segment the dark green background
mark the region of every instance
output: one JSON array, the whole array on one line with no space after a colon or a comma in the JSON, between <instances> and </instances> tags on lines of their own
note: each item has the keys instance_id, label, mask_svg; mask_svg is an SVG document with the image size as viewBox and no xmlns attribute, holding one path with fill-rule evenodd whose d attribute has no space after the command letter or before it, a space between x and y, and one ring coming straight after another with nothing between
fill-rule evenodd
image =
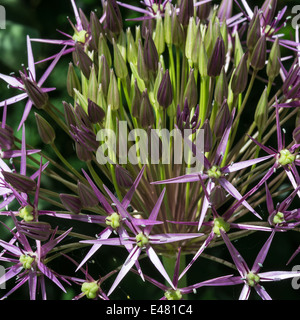
<instances>
[{"instance_id":1,"label":"dark green background","mask_svg":"<svg viewBox=\"0 0 300 320\"><path fill-rule=\"evenodd\" d=\"M26 34L32 37L55 39L65 39L62 35L58 33L57 29L73 35L73 32L67 20L68 15L73 22L75 21L70 1L66 0L43 1L39 0L8 0L0 2L6 8L7 20L6 30L0 30L0 72L6 74L19 71L23 62L27 66ZM292 233L288 241L285 236L280 234L276 235L272 248L264 266L264 270L280 270L299 244L300 240L299 234ZM111 297L117 299L126 299L128 295L133 299L155 299L160 298L160 292L151 285L145 285L134 275L129 275L121 284L120 289ZM62 107L62 100L71 102L65 87L68 64L72 59L70 55L61 59L54 71L46 82L47 87L55 86L57 90L51 94L52 101L58 108ZM103 248L101 258L95 258L93 263L89 263L89 269L91 274L96 277L100 274L104 275L124 261L126 254L125 250L119 254L119 249ZM227 274L233 271L202 258L199 264L192 267L189 279L190 285L195 281L201 281L213 277ZM243 253L247 253L247 260L251 266L253 260L266 240L268 235L261 233L233 243ZM201 289L196 296L190 296L189 299L237 299L242 286L237 287ZM292 290L290 279L279 283L272 283L265 286L274 299L300 299L299 291ZM35 60L38 61L58 52L62 47L48 44L33 44ZM34 117L30 117L26 123L27 141L36 147L43 147L37 134ZM9 114L8 124L16 128L21 118L24 106L24 102L9 106ZM50 299L68 299L79 293L79 287L71 289L67 295L61 294L61 291L57 291L55 286L48 282L48 295ZM77 4L89 17L89 12L96 9L101 10L101 2L94 0L77 0ZM76 157L71 143L58 140L58 144L63 146L64 154L76 162ZM14 89L7 90L5 82L0 81L0 101L17 93ZM73 265L67 262L55 265L55 269L59 272L64 273L74 269ZM207 253L216 254L231 261L224 246L214 250L207 250ZM27 285L10 297L14 299L27 299ZM290 10L298 1L279 1L279 9L286 5ZM39 78L46 68L47 64L37 65L37 77ZM133 17L135 13L122 9L123 17ZM291 265L284 270L291 270L292 266L300 263L300 254ZM285 30L286 35L294 34L294 30L288 24ZM84 257L86 251L79 251L74 257L79 259ZM89 227L88 233L94 234L100 231L95 227ZM148 269L142 260L142 267L146 274L151 273L152 268ZM264 1L248 1L250 6L259 5ZM109 288L111 283L107 282L104 287L105 290ZM126 1L131 4L138 4L140 1ZM49 181L49 188L58 188ZM66 229L69 225L65 224L62 228ZM116 262L111 257L118 257ZM253 299L258 298L254 294ZM153 276L157 275L154 271Z\"/></svg>"}]
</instances>

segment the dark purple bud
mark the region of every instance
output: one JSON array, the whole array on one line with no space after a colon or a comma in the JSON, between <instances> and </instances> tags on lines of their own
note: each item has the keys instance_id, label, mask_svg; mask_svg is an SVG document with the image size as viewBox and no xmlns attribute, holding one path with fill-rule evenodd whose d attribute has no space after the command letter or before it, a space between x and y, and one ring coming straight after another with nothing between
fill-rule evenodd
<instances>
[{"instance_id":1,"label":"dark purple bud","mask_svg":"<svg viewBox=\"0 0 300 320\"><path fill-rule=\"evenodd\" d=\"M79 104L76 104L76 106L74 110L77 120L78 120L78 124L79 126L83 125L87 127L92 128L92 124L87 114Z\"/></svg>"},{"instance_id":2,"label":"dark purple bud","mask_svg":"<svg viewBox=\"0 0 300 320\"><path fill-rule=\"evenodd\" d=\"M109 0L111 1L106 1L106 9L105 24L105 28L107 29L114 34L118 35L122 30L123 28L123 22L120 10L118 5L116 1L114 0Z\"/></svg>"},{"instance_id":3,"label":"dark purple bud","mask_svg":"<svg viewBox=\"0 0 300 320\"><path fill-rule=\"evenodd\" d=\"M222 37L218 37L217 39L211 55L209 58L208 62L207 73L210 77L216 77L220 75L222 68L225 64L225 45Z\"/></svg>"},{"instance_id":4,"label":"dark purple bud","mask_svg":"<svg viewBox=\"0 0 300 320\"><path fill-rule=\"evenodd\" d=\"M0 122L0 148L3 150L8 150L12 149L14 142L14 136L13 129L7 125L5 125L4 129L2 126L2 122Z\"/></svg>"},{"instance_id":5,"label":"dark purple bud","mask_svg":"<svg viewBox=\"0 0 300 320\"><path fill-rule=\"evenodd\" d=\"M50 144L54 143L56 136L55 132L53 128L43 117L36 113L35 114L36 122L38 130L39 136L40 136L42 141L46 144Z\"/></svg>"},{"instance_id":6,"label":"dark purple bud","mask_svg":"<svg viewBox=\"0 0 300 320\"><path fill-rule=\"evenodd\" d=\"M138 87L137 81L135 78L134 85L134 89L132 103L132 115L137 118L139 117L139 113L142 100L142 95Z\"/></svg>"},{"instance_id":7,"label":"dark purple bud","mask_svg":"<svg viewBox=\"0 0 300 320\"><path fill-rule=\"evenodd\" d=\"M133 184L133 180L129 172L125 169L117 164L115 169L116 179L119 186L123 188L130 188Z\"/></svg>"},{"instance_id":8,"label":"dark purple bud","mask_svg":"<svg viewBox=\"0 0 300 320\"><path fill-rule=\"evenodd\" d=\"M86 162L91 161L93 159L93 155L91 151L89 151L83 146L79 143L75 142L75 146L77 158L81 161Z\"/></svg>"},{"instance_id":9,"label":"dark purple bud","mask_svg":"<svg viewBox=\"0 0 300 320\"><path fill-rule=\"evenodd\" d=\"M63 102L64 110L65 120L68 127L70 130L71 125L76 126L76 121L73 106L70 104L64 101Z\"/></svg>"},{"instance_id":10,"label":"dark purple bud","mask_svg":"<svg viewBox=\"0 0 300 320\"><path fill-rule=\"evenodd\" d=\"M233 74L231 84L231 88L234 94L237 95L241 93L243 93L247 86L248 80L248 67L247 65L248 55L246 52L241 59L238 65Z\"/></svg>"},{"instance_id":11,"label":"dark purple bud","mask_svg":"<svg viewBox=\"0 0 300 320\"><path fill-rule=\"evenodd\" d=\"M83 9L79 8L79 16L84 30L88 30L90 28L90 24L86 16L82 10Z\"/></svg>"},{"instance_id":12,"label":"dark purple bud","mask_svg":"<svg viewBox=\"0 0 300 320\"><path fill-rule=\"evenodd\" d=\"M214 132L216 137L219 138L222 136L227 126L230 119L230 113L229 108L227 102L227 100L225 100L222 105L216 117L214 128Z\"/></svg>"},{"instance_id":13,"label":"dark purple bud","mask_svg":"<svg viewBox=\"0 0 300 320\"><path fill-rule=\"evenodd\" d=\"M218 185L217 186L213 188L211 192L210 197L211 204L215 206L216 207L221 206L226 200L226 194L225 189Z\"/></svg>"},{"instance_id":14,"label":"dark purple bud","mask_svg":"<svg viewBox=\"0 0 300 320\"><path fill-rule=\"evenodd\" d=\"M141 34L144 39L146 39L147 34L149 31L151 35L152 35L156 25L156 23L155 19L144 19L142 23Z\"/></svg>"},{"instance_id":15,"label":"dark purple bud","mask_svg":"<svg viewBox=\"0 0 300 320\"><path fill-rule=\"evenodd\" d=\"M261 24L265 26L269 25L272 23L274 16L276 12L277 6L277 0L265 0L265 1L261 8L262 15L261 18Z\"/></svg>"},{"instance_id":16,"label":"dark purple bud","mask_svg":"<svg viewBox=\"0 0 300 320\"><path fill-rule=\"evenodd\" d=\"M23 220L19 222L20 232L21 233L32 239L42 241L47 241L48 239L52 233L51 225L46 222L32 221L25 222L27 221Z\"/></svg>"},{"instance_id":17,"label":"dark purple bud","mask_svg":"<svg viewBox=\"0 0 300 320\"><path fill-rule=\"evenodd\" d=\"M282 86L282 89L284 94L287 99L291 99L298 98L300 95L300 68L295 62L291 67L285 80Z\"/></svg>"},{"instance_id":18,"label":"dark purple bud","mask_svg":"<svg viewBox=\"0 0 300 320\"><path fill-rule=\"evenodd\" d=\"M198 6L196 10L196 14L198 18L202 21L206 21L208 18L210 14L211 10L211 3L205 3L203 4Z\"/></svg>"},{"instance_id":19,"label":"dark purple bud","mask_svg":"<svg viewBox=\"0 0 300 320\"><path fill-rule=\"evenodd\" d=\"M210 124L208 119L206 119L201 129L205 130L204 131L204 152L210 152L213 144L213 135L211 129Z\"/></svg>"},{"instance_id":20,"label":"dark purple bud","mask_svg":"<svg viewBox=\"0 0 300 320\"><path fill-rule=\"evenodd\" d=\"M76 73L72 62L70 62L67 76L67 91L70 97L75 97L75 94L74 89L81 91L81 86L80 81Z\"/></svg>"},{"instance_id":21,"label":"dark purple bud","mask_svg":"<svg viewBox=\"0 0 300 320\"><path fill-rule=\"evenodd\" d=\"M159 103L163 108L168 108L171 104L173 100L173 91L170 77L169 72L167 69L161 81L160 85L158 89L157 98L157 100Z\"/></svg>"},{"instance_id":22,"label":"dark purple bud","mask_svg":"<svg viewBox=\"0 0 300 320\"><path fill-rule=\"evenodd\" d=\"M154 111L149 98L148 93L146 88L145 90L142 94L142 98L140 110L140 116L139 118L141 126L144 128L148 127L153 125L155 120Z\"/></svg>"},{"instance_id":23,"label":"dark purple bud","mask_svg":"<svg viewBox=\"0 0 300 320\"><path fill-rule=\"evenodd\" d=\"M260 13L259 15L258 8L259 7L255 7L253 16L251 20L248 28L247 37L247 47L250 53L252 53L253 50L261 36Z\"/></svg>"},{"instance_id":24,"label":"dark purple bud","mask_svg":"<svg viewBox=\"0 0 300 320\"><path fill-rule=\"evenodd\" d=\"M293 134L293 138L296 144L300 144L300 125L294 129Z\"/></svg>"},{"instance_id":25,"label":"dark purple bud","mask_svg":"<svg viewBox=\"0 0 300 320\"><path fill-rule=\"evenodd\" d=\"M179 7L179 11L178 18L180 23L185 27L188 25L189 21L190 18L194 16L194 1L192 0L182 0L180 3Z\"/></svg>"},{"instance_id":26,"label":"dark purple bud","mask_svg":"<svg viewBox=\"0 0 300 320\"><path fill-rule=\"evenodd\" d=\"M159 57L158 54L155 44L150 33L151 32L147 32L144 45L144 58L145 64L149 71L154 73L157 72L158 68Z\"/></svg>"},{"instance_id":27,"label":"dark purple bud","mask_svg":"<svg viewBox=\"0 0 300 320\"><path fill-rule=\"evenodd\" d=\"M90 14L90 22L91 34L92 38L91 43L93 49L96 50L98 49L99 42L99 38L101 33L104 34L104 30L102 25L100 22L100 21L95 12L92 11Z\"/></svg>"},{"instance_id":28,"label":"dark purple bud","mask_svg":"<svg viewBox=\"0 0 300 320\"><path fill-rule=\"evenodd\" d=\"M75 46L76 61L74 61L76 65L77 60L78 62L78 66L81 71L86 78L89 79L91 70L93 63L89 56L85 53L84 48L81 43L76 43Z\"/></svg>"},{"instance_id":29,"label":"dark purple bud","mask_svg":"<svg viewBox=\"0 0 300 320\"><path fill-rule=\"evenodd\" d=\"M219 106L221 106L224 100L228 98L228 86L225 69L226 68L222 67L221 73L216 82L215 92L214 97Z\"/></svg>"},{"instance_id":30,"label":"dark purple bud","mask_svg":"<svg viewBox=\"0 0 300 320\"><path fill-rule=\"evenodd\" d=\"M42 109L47 105L48 101L48 94L41 89L36 83L28 79L25 75L21 74L21 77L25 87L25 89L30 99L37 109Z\"/></svg>"},{"instance_id":31,"label":"dark purple bud","mask_svg":"<svg viewBox=\"0 0 300 320\"><path fill-rule=\"evenodd\" d=\"M60 194L60 199L65 208L70 211L76 214L79 214L82 209L82 204L80 199L78 196L66 194Z\"/></svg>"},{"instance_id":32,"label":"dark purple bud","mask_svg":"<svg viewBox=\"0 0 300 320\"><path fill-rule=\"evenodd\" d=\"M89 208L94 207L98 205L99 201L97 197L91 188L84 184L80 182L79 181L77 185L78 187L78 191L79 197L83 207L85 208Z\"/></svg>"},{"instance_id":33,"label":"dark purple bud","mask_svg":"<svg viewBox=\"0 0 300 320\"><path fill-rule=\"evenodd\" d=\"M250 62L250 63L254 70L260 70L264 68L266 64L266 54L267 52L266 37L264 33L258 41L255 47L254 47Z\"/></svg>"},{"instance_id":34,"label":"dark purple bud","mask_svg":"<svg viewBox=\"0 0 300 320\"><path fill-rule=\"evenodd\" d=\"M223 0L220 5L218 11L218 17L221 22L225 21L232 17L233 1L231 0Z\"/></svg>"},{"instance_id":35,"label":"dark purple bud","mask_svg":"<svg viewBox=\"0 0 300 320\"><path fill-rule=\"evenodd\" d=\"M80 129L77 127L73 127L72 125L72 130L71 135L74 140L81 145L88 151L96 151L96 150L99 146L99 144L96 140L96 136L94 132L83 125L82 125Z\"/></svg>"},{"instance_id":36,"label":"dark purple bud","mask_svg":"<svg viewBox=\"0 0 300 320\"><path fill-rule=\"evenodd\" d=\"M172 43L176 46L178 47L182 45L184 37L184 32L183 27L180 23L178 19L178 17L176 13L176 10L173 10L172 15L172 17L171 24L172 22L171 29Z\"/></svg>"},{"instance_id":37,"label":"dark purple bud","mask_svg":"<svg viewBox=\"0 0 300 320\"><path fill-rule=\"evenodd\" d=\"M26 193L28 193L36 189L36 182L33 180L25 176L14 172L10 172L2 171L2 174L6 183L10 184L12 187L18 191Z\"/></svg>"},{"instance_id":38,"label":"dark purple bud","mask_svg":"<svg viewBox=\"0 0 300 320\"><path fill-rule=\"evenodd\" d=\"M98 105L94 102L89 99L88 100L88 116L90 121L94 124L101 123L105 117L105 113L103 109Z\"/></svg>"}]
</instances>

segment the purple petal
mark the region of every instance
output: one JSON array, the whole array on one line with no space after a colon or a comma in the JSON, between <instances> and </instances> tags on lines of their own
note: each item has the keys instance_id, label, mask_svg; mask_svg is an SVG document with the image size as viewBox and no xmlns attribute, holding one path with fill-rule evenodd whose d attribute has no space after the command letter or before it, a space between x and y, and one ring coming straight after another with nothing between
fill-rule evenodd
<instances>
[{"instance_id":1,"label":"purple petal","mask_svg":"<svg viewBox=\"0 0 300 320\"><path fill-rule=\"evenodd\" d=\"M27 34L27 47L28 61L28 65L29 71L31 75L33 80L35 81L36 79L36 74L34 60L31 44L30 39L30 38Z\"/></svg>"},{"instance_id":2,"label":"purple petal","mask_svg":"<svg viewBox=\"0 0 300 320\"><path fill-rule=\"evenodd\" d=\"M264 262L267 255L272 241L275 233L274 229L273 231L264 245L260 251L253 265L252 270L255 273L257 273L260 269Z\"/></svg>"},{"instance_id":3,"label":"purple petal","mask_svg":"<svg viewBox=\"0 0 300 320\"><path fill-rule=\"evenodd\" d=\"M160 210L160 209L163 199L166 189L164 188L159 197L149 217L149 220L156 221L157 219L158 214ZM145 235L149 235L151 231L153 226L151 225L146 227L144 231Z\"/></svg>"},{"instance_id":4,"label":"purple petal","mask_svg":"<svg viewBox=\"0 0 300 320\"><path fill-rule=\"evenodd\" d=\"M72 228L70 228L62 234L56 238L47 242L48 243L43 244L41 248L41 255L43 256L47 256L45 255L60 242L71 232Z\"/></svg>"},{"instance_id":5,"label":"purple petal","mask_svg":"<svg viewBox=\"0 0 300 320\"><path fill-rule=\"evenodd\" d=\"M25 98L29 98L28 97L27 93L22 93L20 94L15 96L7 99L1 102L0 103L0 107L2 107L6 104L8 105L13 104L25 99Z\"/></svg>"},{"instance_id":6,"label":"purple petal","mask_svg":"<svg viewBox=\"0 0 300 320\"><path fill-rule=\"evenodd\" d=\"M164 233L166 234L161 234L151 235L149 238L150 242L154 244L165 243L170 243L178 241L186 240L202 236L204 235L201 233Z\"/></svg>"},{"instance_id":7,"label":"purple petal","mask_svg":"<svg viewBox=\"0 0 300 320\"><path fill-rule=\"evenodd\" d=\"M232 244L229 239L227 234L221 229L220 228L220 232L223 239L235 264L242 278L250 272L250 271L244 259Z\"/></svg>"},{"instance_id":8,"label":"purple petal","mask_svg":"<svg viewBox=\"0 0 300 320\"><path fill-rule=\"evenodd\" d=\"M267 208L270 216L274 211L275 210L274 207L273 200L269 189L267 184L265 181L266 194L266 198Z\"/></svg>"},{"instance_id":9,"label":"purple petal","mask_svg":"<svg viewBox=\"0 0 300 320\"><path fill-rule=\"evenodd\" d=\"M264 288L258 284L254 286L255 289L258 295L264 300L272 300L271 298Z\"/></svg>"},{"instance_id":10,"label":"purple petal","mask_svg":"<svg viewBox=\"0 0 300 320\"><path fill-rule=\"evenodd\" d=\"M4 80L7 83L12 87L22 87L22 83L14 77L6 75L0 73L0 79ZM9 104L8 102L7 104Z\"/></svg>"},{"instance_id":11,"label":"purple petal","mask_svg":"<svg viewBox=\"0 0 300 320\"><path fill-rule=\"evenodd\" d=\"M300 272L298 271L270 271L272 272L268 272L258 273L258 277L259 276L261 281L279 281L287 279L292 278L300 277Z\"/></svg>"},{"instance_id":12,"label":"purple petal","mask_svg":"<svg viewBox=\"0 0 300 320\"><path fill-rule=\"evenodd\" d=\"M140 248L137 246L135 246L135 247L129 255L122 267L118 275L108 293L107 296L109 296L114 290L121 281L130 270L138 259L139 256L141 252L141 248Z\"/></svg>"},{"instance_id":13,"label":"purple petal","mask_svg":"<svg viewBox=\"0 0 300 320\"><path fill-rule=\"evenodd\" d=\"M250 295L251 289L249 285L246 284L244 285L239 297L239 300L248 300Z\"/></svg>"},{"instance_id":14,"label":"purple petal","mask_svg":"<svg viewBox=\"0 0 300 320\"><path fill-rule=\"evenodd\" d=\"M269 148L263 145L259 142L250 136L248 135L249 138L263 150L269 154L271 155L275 155L278 153Z\"/></svg>"},{"instance_id":15,"label":"purple petal","mask_svg":"<svg viewBox=\"0 0 300 320\"><path fill-rule=\"evenodd\" d=\"M261 162L271 158L273 157L273 155L270 155L259 158L243 161L236 163L234 163L228 166L223 170L222 168L222 171L224 173L229 173L244 169L253 165Z\"/></svg>"},{"instance_id":16,"label":"purple petal","mask_svg":"<svg viewBox=\"0 0 300 320\"><path fill-rule=\"evenodd\" d=\"M56 277L52 271L45 265L41 262L39 262L38 265L39 270L52 281L60 288L61 288L62 291L66 293L66 291L65 289L60 282Z\"/></svg>"},{"instance_id":17,"label":"purple petal","mask_svg":"<svg viewBox=\"0 0 300 320\"><path fill-rule=\"evenodd\" d=\"M147 254L149 257L149 258L156 268L166 280L175 291L175 289L174 284L173 284L161 262L159 258L152 247L150 246L149 245L146 249Z\"/></svg>"},{"instance_id":18,"label":"purple petal","mask_svg":"<svg viewBox=\"0 0 300 320\"><path fill-rule=\"evenodd\" d=\"M220 185L229 193L236 199L239 200L243 198L242 196L234 186L228 181L224 178L220 178L219 181ZM260 219L262 219L259 215L248 203L248 202L244 200L242 203L247 209Z\"/></svg>"},{"instance_id":19,"label":"purple petal","mask_svg":"<svg viewBox=\"0 0 300 320\"><path fill-rule=\"evenodd\" d=\"M129 205L134 193L135 192L140 181L142 177L144 172L145 167L144 165L137 177L132 186L123 199L122 202L123 207L124 207L126 210Z\"/></svg>"},{"instance_id":20,"label":"purple petal","mask_svg":"<svg viewBox=\"0 0 300 320\"><path fill-rule=\"evenodd\" d=\"M33 104L31 100L29 99L26 104L24 110L21 121L19 125L17 130L20 130L21 126L23 125L27 118L31 110Z\"/></svg>"},{"instance_id":21,"label":"purple petal","mask_svg":"<svg viewBox=\"0 0 300 320\"><path fill-rule=\"evenodd\" d=\"M85 171L86 170L82 169L83 172L90 185L95 193L96 196L106 212L110 214L114 212L114 211L106 199L98 189L96 186Z\"/></svg>"}]
</instances>

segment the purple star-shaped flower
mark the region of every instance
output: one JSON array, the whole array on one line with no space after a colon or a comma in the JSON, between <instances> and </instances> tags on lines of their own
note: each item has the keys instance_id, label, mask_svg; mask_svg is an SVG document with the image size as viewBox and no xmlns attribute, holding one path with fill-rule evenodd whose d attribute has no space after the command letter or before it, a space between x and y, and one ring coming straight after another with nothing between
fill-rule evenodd
<instances>
[{"instance_id":1,"label":"purple star-shaped flower","mask_svg":"<svg viewBox=\"0 0 300 320\"><path fill-rule=\"evenodd\" d=\"M29 80L37 84L38 88L39 86L43 92L46 93L55 90L55 88L41 88L42 86L54 68L64 51L66 47L63 48L55 58L42 76L38 82L36 82L36 75L35 64L32 50L31 43L29 36L27 36L27 43L28 65L28 71L23 69L23 75ZM6 82L11 87L16 88L25 92L15 96L4 101L0 102L0 107L3 107L5 104L10 105L25 99L29 97L25 89L24 83L22 78L9 76L8 75L0 74L0 78ZM29 98L26 104L22 118L18 128L18 131L22 125L26 120L33 104L33 103Z\"/></svg>"},{"instance_id":2,"label":"purple star-shaped flower","mask_svg":"<svg viewBox=\"0 0 300 320\"><path fill-rule=\"evenodd\" d=\"M150 234L153 227L153 223L139 226L132 223L132 231L134 235L133 237L121 235L117 238L92 240L80 241L84 243L101 243L106 245L119 246L126 246L129 244L133 246L117 277L114 282L108 293L109 296L137 261L144 248L148 256L156 268L172 287L174 290L174 286L162 264L152 245L157 245L186 240L201 236L202 234L198 233L194 234L190 233L191 234L171 234L167 233L163 234ZM156 221L163 200L165 188L160 195L149 217L149 221ZM119 205L119 201L111 194L110 195L115 201L121 211L125 210Z\"/></svg>"},{"instance_id":3,"label":"purple star-shaped flower","mask_svg":"<svg viewBox=\"0 0 300 320\"><path fill-rule=\"evenodd\" d=\"M300 271L280 271L260 272L261 267L262 267L266 257L271 245L275 233L275 229L269 237L257 256L253 265L251 269L250 269L241 255L232 244L224 231L220 230L224 241L237 268L240 274L240 276L233 277L229 279L224 281L224 285L231 285L244 284L244 285L239 298L241 300L246 300L249 298L252 287L263 300L271 300L271 298L267 292L261 284L262 282L277 281L296 277L300 276Z\"/></svg>"},{"instance_id":4,"label":"purple star-shaped flower","mask_svg":"<svg viewBox=\"0 0 300 320\"><path fill-rule=\"evenodd\" d=\"M242 197L238 190L234 187L232 183L227 180L226 176L231 173L249 167L272 157L271 155L263 157L230 164L223 167L221 167L232 125L235 112L233 109L231 117L225 130L217 149L215 157L212 163L204 156L204 172L199 172L185 175L161 181L151 182L154 184L183 183L200 181L200 177L204 180L208 179L207 188L208 195L213 189L218 183L232 196L239 201ZM208 202L205 196L198 224L198 229L200 229L208 208ZM199 161L203 161L200 156L201 152L197 148L189 139L185 139L185 141L191 149ZM250 206L246 200L243 200L242 203L246 208L256 216L261 219L257 212Z\"/></svg>"},{"instance_id":5,"label":"purple star-shaped flower","mask_svg":"<svg viewBox=\"0 0 300 320\"><path fill-rule=\"evenodd\" d=\"M71 229L68 230L56 238L55 239L56 229L53 233L49 241L43 244L39 241L35 242L36 248L34 249L31 247L26 236L22 233L22 229L14 215L12 215L17 231L15 234L12 229L9 231L13 234L13 238L9 243L0 239L0 246L4 247L5 253L9 252L9 257L5 257L2 253L0 257L0 261L11 262L13 265L7 269L9 270L0 278L0 285L16 276L18 277L18 283L7 293L1 298L2 300L6 298L28 281L29 287L30 300L36 300L37 288L41 289L42 298L46 300L46 291L45 276L53 282L64 292L67 292L59 280L62 280L71 285L63 276L58 274L46 266L44 261L48 253L70 233ZM17 242L17 245L12 243Z\"/></svg>"}]
</instances>

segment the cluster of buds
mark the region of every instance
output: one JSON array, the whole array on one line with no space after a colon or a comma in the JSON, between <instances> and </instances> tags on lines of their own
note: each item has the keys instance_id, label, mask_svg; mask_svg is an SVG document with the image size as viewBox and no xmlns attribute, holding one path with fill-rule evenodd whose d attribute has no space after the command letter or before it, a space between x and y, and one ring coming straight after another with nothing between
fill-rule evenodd
<instances>
[{"instance_id":1,"label":"cluster of buds","mask_svg":"<svg viewBox=\"0 0 300 320\"><path fill-rule=\"evenodd\" d=\"M36 284L39 279L42 290L42 299L46 297L44 275L48 276L64 292L60 279L69 285L79 285L75 299L83 298L108 300L126 280L126 275L131 272L144 281L155 285L163 299L177 300L208 286L245 285L239 298L247 299L253 289L264 299L272 298L261 286L262 281L273 281L300 276L298 271L281 271L259 272L269 250L279 251L272 241L278 232L287 235L289 230L296 230L300 223L299 207L289 208L300 196L299 156L300 140L299 100L300 96L299 66L300 44L296 41L284 40L278 35L279 23L286 9L275 16L277 0L268 0L252 11L246 1L235 1L240 13L233 15L233 1L224 0L214 7L209 0L197 2L190 0L142 1L143 8L114 0L102 1L101 17L94 11L88 16L71 1L76 21L67 40L27 39L29 71L20 72L20 79L0 74L0 78L23 93L0 104L5 109L0 131L1 158L13 158L8 164L0 159L0 193L3 198L1 215L13 220L17 232L11 230L9 242L1 238L0 245L6 250L0 256L0 260L12 263L22 279L15 288L28 281ZM92 257L107 263L101 246L123 246L128 252L127 260L118 267L114 266L106 276L96 279L85 270L83 278L59 275L47 266L48 261L70 259L80 271ZM67 99L57 106L53 105L50 92L54 89L41 87L62 56L70 54L71 58L65 78ZM224 275L215 267L216 277L208 280L193 279L191 284L186 284L188 271L198 264L209 247L211 264L215 261L238 270L239 275ZM36 81L31 41L63 45L63 49L53 57L50 65L40 80ZM251 270L232 243L232 239L241 239L253 233L265 233L266 240ZM18 130L22 127L22 140L16 139L14 130L6 124L9 103L28 98ZM25 124L33 106L37 109L34 113L38 134L45 148L41 150L27 150ZM141 257L148 257L150 265L156 269L165 280L164 285L145 274L140 262ZM126 29L121 7L144 14L133 19L137 23ZM285 69L281 45L298 54L289 71ZM233 261L221 260L214 248L222 245L228 252ZM101 288L102 282L118 273L107 293ZM72 224L72 230L63 231L62 218ZM8 208L15 200L19 203L19 211ZM34 285L30 290L30 298L37 298ZM281 127L287 122L292 124L291 131ZM13 253L18 259L6 257L6 251ZM39 199L47 208L40 209ZM66 245L58 245L62 240L69 241ZM84 224L93 224L92 228L85 228ZM79 256L75 256L78 248L82 250ZM274 208L274 200L281 202ZM50 148L55 158L47 153ZM91 234L96 227L98 234ZM274 136L277 146L272 145ZM261 89L260 82L266 85Z\"/></svg>"}]
</instances>

